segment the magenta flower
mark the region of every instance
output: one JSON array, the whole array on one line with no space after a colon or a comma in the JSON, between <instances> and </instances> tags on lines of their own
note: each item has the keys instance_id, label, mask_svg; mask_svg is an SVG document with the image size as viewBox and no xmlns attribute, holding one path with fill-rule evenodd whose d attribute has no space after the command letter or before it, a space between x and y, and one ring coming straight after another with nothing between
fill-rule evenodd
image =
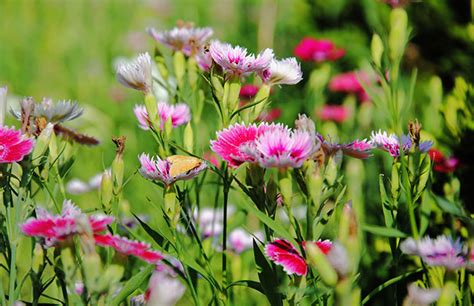
<instances>
[{"instance_id":1,"label":"magenta flower","mask_svg":"<svg viewBox=\"0 0 474 306\"><path fill-rule=\"evenodd\" d=\"M299 58L304 61L312 61L319 62L330 61L334 61L340 58L345 55L345 50L338 48L329 40L321 39L320 40L308 37L306 37L296 46L294 50L294 54Z\"/></svg>"},{"instance_id":2,"label":"magenta flower","mask_svg":"<svg viewBox=\"0 0 474 306\"><path fill-rule=\"evenodd\" d=\"M280 60L273 59L270 63L268 69L262 70L259 74L263 82L270 85L293 85L299 83L303 79L300 65L294 57Z\"/></svg>"},{"instance_id":3,"label":"magenta flower","mask_svg":"<svg viewBox=\"0 0 474 306\"><path fill-rule=\"evenodd\" d=\"M198 66L202 71L207 72L209 71L213 63L212 58L209 51L204 49L205 48L200 48L194 57Z\"/></svg>"},{"instance_id":4,"label":"magenta flower","mask_svg":"<svg viewBox=\"0 0 474 306\"><path fill-rule=\"evenodd\" d=\"M0 163L9 163L18 162L22 160L26 155L30 154L33 148L34 142L32 139L29 139L22 135L21 131L18 131L13 128L4 127L0 127Z\"/></svg>"},{"instance_id":5,"label":"magenta flower","mask_svg":"<svg viewBox=\"0 0 474 306\"><path fill-rule=\"evenodd\" d=\"M276 125L275 128L268 129L256 138L253 143L248 143L241 147L241 151L248 156L262 167L267 168L277 167L278 168L298 168L302 166L303 162L309 159L319 148L319 143L317 143L311 133L303 130L292 130L285 126L280 125Z\"/></svg>"},{"instance_id":6,"label":"magenta flower","mask_svg":"<svg viewBox=\"0 0 474 306\"><path fill-rule=\"evenodd\" d=\"M297 249L291 244L287 240L281 239L277 239L272 242L267 244L265 247L265 254L276 264L280 265L286 273L290 275L295 274L301 276L307 275L307 264L305 260ZM328 254L332 247L332 243L328 240L323 241L319 240L315 242L309 242L319 247L323 254ZM307 242L303 242L303 248Z\"/></svg>"},{"instance_id":7,"label":"magenta flower","mask_svg":"<svg viewBox=\"0 0 474 306\"><path fill-rule=\"evenodd\" d=\"M329 89L334 92L352 93L358 95L360 101L368 101L369 97L365 91L362 85L369 86L377 80L375 76L372 76L362 71L354 71L352 72L348 72L337 75L332 78L329 83Z\"/></svg>"},{"instance_id":8,"label":"magenta flower","mask_svg":"<svg viewBox=\"0 0 474 306\"><path fill-rule=\"evenodd\" d=\"M139 160L141 164L140 172L142 176L150 180L160 181L167 186L171 185L178 180L188 180L195 177L207 168L207 164L202 160L194 157L188 156L173 155L163 160L158 156L150 158L147 154L144 153L139 156Z\"/></svg>"},{"instance_id":9,"label":"magenta flower","mask_svg":"<svg viewBox=\"0 0 474 306\"><path fill-rule=\"evenodd\" d=\"M211 149L216 153L232 167L237 167L246 162L253 161L252 157L241 150L242 147L248 143L253 143L259 135L261 135L268 127L268 125L264 124L259 125L258 127L254 124L247 126L243 124L234 124L223 130L216 133L217 135L217 139L211 142Z\"/></svg>"},{"instance_id":10,"label":"magenta flower","mask_svg":"<svg viewBox=\"0 0 474 306\"><path fill-rule=\"evenodd\" d=\"M64 240L71 236L81 232L80 226L77 226L77 221L80 216L83 215L82 211L70 201L64 201L61 215L52 215L41 207L37 207L36 212L36 218L31 218L21 225L21 229L23 233L29 236L39 237L44 239L47 246L52 246L59 242ZM91 228L94 233L98 233L106 230L107 226L113 222L113 217L100 214L87 217Z\"/></svg>"},{"instance_id":11,"label":"magenta flower","mask_svg":"<svg viewBox=\"0 0 474 306\"><path fill-rule=\"evenodd\" d=\"M150 263L156 264L165 257L159 252L152 249L150 245L144 242L130 240L124 237L108 233L101 235L94 235L94 237L96 244L102 247L111 247L119 253L127 256L132 255Z\"/></svg>"},{"instance_id":12,"label":"magenta flower","mask_svg":"<svg viewBox=\"0 0 474 306\"><path fill-rule=\"evenodd\" d=\"M195 55L200 48L205 45L213 33L212 29L208 27L202 28L195 28L188 26L181 27L176 27L168 31L157 31L153 28L148 28L148 33L157 41L163 44L169 48L175 51L179 51L183 52L187 56L191 56Z\"/></svg>"},{"instance_id":13,"label":"magenta flower","mask_svg":"<svg viewBox=\"0 0 474 306\"><path fill-rule=\"evenodd\" d=\"M241 77L250 75L252 73L259 73L268 68L273 57L273 51L270 49L266 49L256 56L252 54L248 54L246 49L239 46L234 47L227 43L222 43L218 41L212 41L209 50L211 56L214 62L221 67L228 77Z\"/></svg>"},{"instance_id":14,"label":"magenta flower","mask_svg":"<svg viewBox=\"0 0 474 306\"><path fill-rule=\"evenodd\" d=\"M167 121L171 118L171 123L174 128L185 124L190 121L191 117L190 110L188 105L183 103L179 103L174 105L171 105L164 102L158 102L158 113L160 120L160 128L163 129ZM145 130L149 129L151 125L148 114L144 105L135 105L134 110L135 115L138 120L140 127Z\"/></svg>"},{"instance_id":15,"label":"magenta flower","mask_svg":"<svg viewBox=\"0 0 474 306\"><path fill-rule=\"evenodd\" d=\"M318 111L317 114L320 119L324 121L333 121L338 123L342 123L343 122L349 117L349 113L347 108L345 106L339 105L331 105L325 104L323 108Z\"/></svg>"},{"instance_id":16,"label":"magenta flower","mask_svg":"<svg viewBox=\"0 0 474 306\"><path fill-rule=\"evenodd\" d=\"M239 95L240 98L248 100L252 99L258 93L259 89L259 87L255 85L251 84L246 84L241 87Z\"/></svg>"},{"instance_id":17,"label":"magenta flower","mask_svg":"<svg viewBox=\"0 0 474 306\"><path fill-rule=\"evenodd\" d=\"M433 162L434 164L433 169L438 172L445 173L450 173L454 172L459 165L459 161L456 157L452 157L446 158L441 151L432 148L428 151L430 158Z\"/></svg>"},{"instance_id":18,"label":"magenta flower","mask_svg":"<svg viewBox=\"0 0 474 306\"><path fill-rule=\"evenodd\" d=\"M412 238L408 238L400 244L400 248L404 254L419 256L424 262L430 266L443 266L448 270L453 271L465 267L469 261L467 250L464 248L459 239L455 241L445 236L439 236L435 239L431 239L430 237L426 237L420 240L416 240Z\"/></svg>"}]
</instances>

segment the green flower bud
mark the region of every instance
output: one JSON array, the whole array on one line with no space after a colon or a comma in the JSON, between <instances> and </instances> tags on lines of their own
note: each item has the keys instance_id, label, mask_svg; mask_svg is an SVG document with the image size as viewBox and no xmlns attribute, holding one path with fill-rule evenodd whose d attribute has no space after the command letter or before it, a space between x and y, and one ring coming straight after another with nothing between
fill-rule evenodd
<instances>
[{"instance_id":1,"label":"green flower bud","mask_svg":"<svg viewBox=\"0 0 474 306\"><path fill-rule=\"evenodd\" d=\"M42 266L44 261L44 251L40 244L38 243L36 243L33 252L32 264L31 266L32 270L36 273L38 273Z\"/></svg>"},{"instance_id":2,"label":"green flower bud","mask_svg":"<svg viewBox=\"0 0 474 306\"><path fill-rule=\"evenodd\" d=\"M176 194L171 188L166 191L165 190L164 200L164 204L165 212L170 220L171 224L174 229L177 225L179 220L180 212L180 206L176 199Z\"/></svg>"},{"instance_id":3,"label":"green flower bud","mask_svg":"<svg viewBox=\"0 0 474 306\"><path fill-rule=\"evenodd\" d=\"M160 131L160 119L158 115L158 109L156 99L154 95L152 94L147 94L145 97L145 107L150 121L152 126L156 131Z\"/></svg>"},{"instance_id":4,"label":"green flower bud","mask_svg":"<svg viewBox=\"0 0 474 306\"><path fill-rule=\"evenodd\" d=\"M85 284L89 292L100 292L100 283L103 276L102 269L102 264L99 255L95 253L84 254L83 261L83 267L85 282Z\"/></svg>"},{"instance_id":5,"label":"green flower bud","mask_svg":"<svg viewBox=\"0 0 474 306\"><path fill-rule=\"evenodd\" d=\"M194 143L193 134L193 130L190 122L189 121L185 128L184 133L184 146L187 151L192 152L193 152Z\"/></svg>"},{"instance_id":6,"label":"green flower bud","mask_svg":"<svg viewBox=\"0 0 474 306\"><path fill-rule=\"evenodd\" d=\"M253 103L259 102L259 104L258 104L254 107L253 118L258 118L262 111L264 110L267 103L268 98L270 94L271 88L268 84L263 84L255 96L252 102Z\"/></svg>"},{"instance_id":7,"label":"green flower bud","mask_svg":"<svg viewBox=\"0 0 474 306\"><path fill-rule=\"evenodd\" d=\"M124 267L120 265L115 264L111 264L105 271L99 280L98 287L101 291L105 291L107 289L111 289L115 287L120 281L123 275L124 271Z\"/></svg>"},{"instance_id":8,"label":"green flower bud","mask_svg":"<svg viewBox=\"0 0 474 306\"><path fill-rule=\"evenodd\" d=\"M400 59L403 55L406 43L408 39L408 19L407 14L405 10L401 8L396 8L391 11L390 20L389 46L390 52L390 57L392 61L396 61Z\"/></svg>"},{"instance_id":9,"label":"green flower bud","mask_svg":"<svg viewBox=\"0 0 474 306\"><path fill-rule=\"evenodd\" d=\"M382 60L382 56L384 51L384 47L383 42L379 35L375 33L374 33L372 37L371 46L371 52L372 58L377 67L381 67Z\"/></svg>"},{"instance_id":10,"label":"green flower bud","mask_svg":"<svg viewBox=\"0 0 474 306\"><path fill-rule=\"evenodd\" d=\"M324 283L329 286L333 287L337 284L338 277L336 272L324 254L319 248L319 247L309 242L306 246L306 252L309 263L319 274Z\"/></svg>"},{"instance_id":11,"label":"green flower bud","mask_svg":"<svg viewBox=\"0 0 474 306\"><path fill-rule=\"evenodd\" d=\"M224 108L225 109L226 109L229 115L234 111L235 111L238 105L241 85L240 80L237 78L233 78L225 82L224 87L224 94L222 103Z\"/></svg>"},{"instance_id":12,"label":"green flower bud","mask_svg":"<svg viewBox=\"0 0 474 306\"><path fill-rule=\"evenodd\" d=\"M106 170L102 175L101 183L100 188L100 197L102 205L105 211L110 213L112 197L113 197L113 186L112 175L110 170Z\"/></svg>"},{"instance_id":13,"label":"green flower bud","mask_svg":"<svg viewBox=\"0 0 474 306\"><path fill-rule=\"evenodd\" d=\"M32 158L34 165L39 165L41 162L41 157L44 155L48 148L51 140L51 137L54 132L54 126L52 123L48 123L45 129L43 129L38 137L32 154Z\"/></svg>"},{"instance_id":14,"label":"green flower bud","mask_svg":"<svg viewBox=\"0 0 474 306\"><path fill-rule=\"evenodd\" d=\"M291 176L288 171L285 171L285 174L280 177L279 182L279 188L283 198L284 204L288 206L289 207L291 207L291 203L293 195L292 182Z\"/></svg>"},{"instance_id":15,"label":"green flower bud","mask_svg":"<svg viewBox=\"0 0 474 306\"><path fill-rule=\"evenodd\" d=\"M199 73L197 67L196 61L194 58L190 57L187 61L188 81L189 83L192 88L195 88L199 78Z\"/></svg>"},{"instance_id":16,"label":"green flower bud","mask_svg":"<svg viewBox=\"0 0 474 306\"><path fill-rule=\"evenodd\" d=\"M71 280L73 279L75 268L75 261L73 253L71 247L63 247L65 248L61 248L61 251L60 256L63 268L63 270L66 276L66 279Z\"/></svg>"},{"instance_id":17,"label":"green flower bud","mask_svg":"<svg viewBox=\"0 0 474 306\"><path fill-rule=\"evenodd\" d=\"M173 56L174 73L176 77L178 85L181 89L183 86L183 79L186 72L186 61L185 57L183 53L179 51L176 51Z\"/></svg>"}]
</instances>

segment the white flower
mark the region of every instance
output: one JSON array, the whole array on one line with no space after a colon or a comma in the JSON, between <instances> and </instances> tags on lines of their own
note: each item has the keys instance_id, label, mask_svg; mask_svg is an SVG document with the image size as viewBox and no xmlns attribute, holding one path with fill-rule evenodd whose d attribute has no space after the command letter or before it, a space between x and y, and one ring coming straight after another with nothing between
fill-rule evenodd
<instances>
[{"instance_id":1,"label":"white flower","mask_svg":"<svg viewBox=\"0 0 474 306\"><path fill-rule=\"evenodd\" d=\"M150 55L148 53L144 53L139 55L136 59L129 63L122 63L118 64L117 73L117 80L122 84L127 87L142 91L146 94L150 92L152 88L152 63Z\"/></svg>"},{"instance_id":2,"label":"white flower","mask_svg":"<svg viewBox=\"0 0 474 306\"><path fill-rule=\"evenodd\" d=\"M197 52L209 39L213 35L213 31L210 27L201 28L185 27L176 27L168 31L157 31L153 28L148 28L148 33L157 41L165 45L173 50L183 52L187 56L191 56L197 53Z\"/></svg>"},{"instance_id":3,"label":"white flower","mask_svg":"<svg viewBox=\"0 0 474 306\"><path fill-rule=\"evenodd\" d=\"M277 60L273 59L270 64L269 68L261 72L260 76L265 83L272 85L280 85L278 84L293 85L299 83L303 79L302 76L301 66L294 57L286 58L287 59Z\"/></svg>"},{"instance_id":4,"label":"white flower","mask_svg":"<svg viewBox=\"0 0 474 306\"><path fill-rule=\"evenodd\" d=\"M426 289L418 287L415 283L411 283L408 287L408 294L404 301L403 306L428 306L437 301L440 295L441 291L438 289Z\"/></svg>"}]
</instances>

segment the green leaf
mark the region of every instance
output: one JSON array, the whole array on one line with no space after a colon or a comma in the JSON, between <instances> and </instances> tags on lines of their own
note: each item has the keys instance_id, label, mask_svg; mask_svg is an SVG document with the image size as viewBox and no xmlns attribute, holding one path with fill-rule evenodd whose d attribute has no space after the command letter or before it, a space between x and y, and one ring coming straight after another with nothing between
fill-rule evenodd
<instances>
[{"instance_id":1,"label":"green leaf","mask_svg":"<svg viewBox=\"0 0 474 306\"><path fill-rule=\"evenodd\" d=\"M290 243L296 246L298 244L289 232L285 228L282 224L277 222L259 210L252 204L246 201L236 201L237 206L251 214L256 216L259 220L273 230L279 237L287 239Z\"/></svg>"},{"instance_id":2,"label":"green leaf","mask_svg":"<svg viewBox=\"0 0 474 306\"><path fill-rule=\"evenodd\" d=\"M253 244L254 256L256 264L260 270L258 274L261 286L265 294L271 305L277 305L275 306L283 305L282 300L282 295L277 291L278 287L277 278L274 271L268 262L258 246L254 239Z\"/></svg>"},{"instance_id":3,"label":"green leaf","mask_svg":"<svg viewBox=\"0 0 474 306\"><path fill-rule=\"evenodd\" d=\"M384 175L380 173L379 178L379 184L380 196L382 203L382 207L385 223L386 226L389 227L393 226L393 218L392 211L388 208L392 207L392 204L387 195L383 179Z\"/></svg>"},{"instance_id":4,"label":"green leaf","mask_svg":"<svg viewBox=\"0 0 474 306\"><path fill-rule=\"evenodd\" d=\"M226 290L234 286L242 286L250 288L255 290L263 294L265 294L265 292L262 287L260 283L255 281L249 280L240 280L235 282L234 282L227 286Z\"/></svg>"},{"instance_id":5,"label":"green leaf","mask_svg":"<svg viewBox=\"0 0 474 306\"><path fill-rule=\"evenodd\" d=\"M420 169L420 171L418 179L418 183L416 186L416 190L414 200L415 203L420 197L423 193L425 189L430 176L431 168L431 164L429 156L425 154L421 162Z\"/></svg>"},{"instance_id":6,"label":"green leaf","mask_svg":"<svg viewBox=\"0 0 474 306\"><path fill-rule=\"evenodd\" d=\"M162 245L164 240L163 236L158 233L158 232L154 230L139 218L139 217L132 213L133 215L144 229L149 236L159 245L161 246Z\"/></svg>"},{"instance_id":7,"label":"green leaf","mask_svg":"<svg viewBox=\"0 0 474 306\"><path fill-rule=\"evenodd\" d=\"M144 281L148 278L155 268L155 265L147 265L143 270L136 274L126 282L119 292L117 296L116 296L110 301L110 305L119 305L123 301L137 289L141 286Z\"/></svg>"},{"instance_id":8,"label":"green leaf","mask_svg":"<svg viewBox=\"0 0 474 306\"><path fill-rule=\"evenodd\" d=\"M462 208L458 203L452 202L449 201L441 197L432 194L436 202L440 209L441 209L445 212L453 215L458 216L466 217L466 215Z\"/></svg>"},{"instance_id":9,"label":"green leaf","mask_svg":"<svg viewBox=\"0 0 474 306\"><path fill-rule=\"evenodd\" d=\"M415 274L419 273L424 270L422 269L424 268L420 268L414 271L408 272L393 278L385 282L378 286L373 290L363 299L361 304L363 305L370 301L372 297L373 297L382 291L386 288L403 280Z\"/></svg>"},{"instance_id":10,"label":"green leaf","mask_svg":"<svg viewBox=\"0 0 474 306\"><path fill-rule=\"evenodd\" d=\"M397 229L393 228L383 227L384 226L368 225L366 224L361 226L363 230L376 235L388 237L404 238L408 236L407 234Z\"/></svg>"}]
</instances>

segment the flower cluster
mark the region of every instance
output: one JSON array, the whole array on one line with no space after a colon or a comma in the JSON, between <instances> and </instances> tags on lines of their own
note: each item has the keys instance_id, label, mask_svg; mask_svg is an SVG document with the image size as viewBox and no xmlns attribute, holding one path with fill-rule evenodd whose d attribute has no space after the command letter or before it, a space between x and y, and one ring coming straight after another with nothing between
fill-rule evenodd
<instances>
[{"instance_id":1,"label":"flower cluster","mask_svg":"<svg viewBox=\"0 0 474 306\"><path fill-rule=\"evenodd\" d=\"M312 61L319 62L330 61L334 61L340 58L345 55L345 49L337 48L331 40L321 39L317 39L306 37L296 46L294 50L294 54L299 58L304 61Z\"/></svg>"},{"instance_id":2,"label":"flower cluster","mask_svg":"<svg viewBox=\"0 0 474 306\"><path fill-rule=\"evenodd\" d=\"M177 155L170 156L165 159L162 159L158 156L152 157L144 153L138 157L141 165L140 172L142 176L150 180L154 180L159 181L168 186L179 180L187 180L195 177L207 168L207 164L202 160L194 157Z\"/></svg>"},{"instance_id":3,"label":"flower cluster","mask_svg":"<svg viewBox=\"0 0 474 306\"><path fill-rule=\"evenodd\" d=\"M53 246L60 242L65 240L69 237L82 232L83 228L78 225L78 218L84 215L81 210L70 201L66 200L63 204L61 215L53 215L41 207L36 207L36 218L31 218L21 225L21 229L23 233L30 236L43 238L46 246ZM97 233L105 231L108 225L112 223L115 218L101 214L98 214L87 217L90 227L93 233Z\"/></svg>"},{"instance_id":4,"label":"flower cluster","mask_svg":"<svg viewBox=\"0 0 474 306\"><path fill-rule=\"evenodd\" d=\"M275 239L273 242L269 243L265 246L265 253L272 261L281 266L282 266L284 271L290 275L295 274L301 276L307 275L308 266L304 258L296 248L290 243L286 240L282 239ZM303 242L303 248L307 243L311 243L318 247L322 252L324 254L328 254L332 247L332 243L328 240L320 240L313 242Z\"/></svg>"},{"instance_id":5,"label":"flower cluster","mask_svg":"<svg viewBox=\"0 0 474 306\"><path fill-rule=\"evenodd\" d=\"M211 142L211 148L215 152L232 167L237 167L245 162L257 163L264 168L268 168L272 167L283 168L291 167L296 168L301 167L304 161L310 158L318 148L317 144L311 133L300 129L293 130L281 124L276 124L260 123L258 126L254 124L246 126L243 124L235 124L217 133L217 140Z\"/></svg>"},{"instance_id":6,"label":"flower cluster","mask_svg":"<svg viewBox=\"0 0 474 306\"><path fill-rule=\"evenodd\" d=\"M25 156L32 152L34 142L32 139L26 138L21 132L11 128L4 127L0 127L0 163L10 163L22 161Z\"/></svg>"},{"instance_id":7,"label":"flower cluster","mask_svg":"<svg viewBox=\"0 0 474 306\"><path fill-rule=\"evenodd\" d=\"M455 171L459 164L459 160L455 157L450 157L448 158L444 156L442 152L436 149L432 148L428 150L429 155L434 164L433 169L438 172L445 173L451 173Z\"/></svg>"},{"instance_id":8,"label":"flower cluster","mask_svg":"<svg viewBox=\"0 0 474 306\"><path fill-rule=\"evenodd\" d=\"M420 240L416 240L412 238L407 239L401 243L400 247L403 253L410 255L415 255L420 257L428 266L441 266L452 271L468 266L473 260L473 253L467 255L467 248L464 247L458 238L456 241L445 236L439 236L435 239L431 239L430 237L426 237Z\"/></svg>"},{"instance_id":9,"label":"flower cluster","mask_svg":"<svg viewBox=\"0 0 474 306\"><path fill-rule=\"evenodd\" d=\"M391 156L396 157L400 156L400 152L402 149L404 153L408 153L412 147L414 147L410 136L406 135L402 135L401 140L394 134L389 134L385 131L380 130L377 132L373 131L371 135L370 142L374 147L381 149L390 153ZM419 143L418 150L423 153L427 153L433 144L433 141L423 141Z\"/></svg>"},{"instance_id":10,"label":"flower cluster","mask_svg":"<svg viewBox=\"0 0 474 306\"><path fill-rule=\"evenodd\" d=\"M172 127L177 127L183 125L187 123L191 120L191 116L189 106L183 103L179 103L174 105L167 104L166 102L158 102L157 106L158 110L158 115L160 119L160 128L163 129L167 121L171 120ZM151 124L145 105L135 105L134 109L134 113L139 123L139 125L142 129L147 130L150 128Z\"/></svg>"}]
</instances>

